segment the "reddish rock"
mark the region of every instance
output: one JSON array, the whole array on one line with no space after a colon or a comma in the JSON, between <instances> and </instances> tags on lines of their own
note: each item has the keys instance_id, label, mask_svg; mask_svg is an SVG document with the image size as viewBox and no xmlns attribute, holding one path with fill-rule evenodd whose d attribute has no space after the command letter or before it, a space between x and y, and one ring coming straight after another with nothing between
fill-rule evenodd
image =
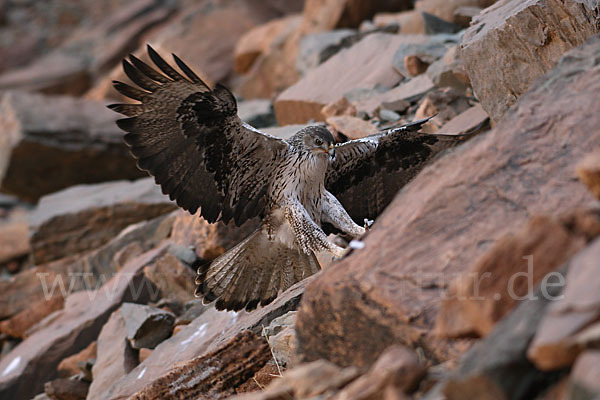
<instances>
[{"instance_id":1,"label":"reddish rock","mask_svg":"<svg viewBox=\"0 0 600 400\"><path fill-rule=\"evenodd\" d=\"M497 240L493 247L475 264L469 272L452 283L445 296L436 324L437 333L445 336L476 335L485 336L493 329L495 323L508 313L521 300L531 296L535 287L542 281L555 282L556 278L552 273L573 255L585 246L588 239L576 231L572 231L560 221L547 217L538 216L531 219L520 231ZM600 213L590 213L600 230Z\"/></svg>"},{"instance_id":2,"label":"reddish rock","mask_svg":"<svg viewBox=\"0 0 600 400\"><path fill-rule=\"evenodd\" d=\"M319 121L325 120L320 111L324 106L343 97L346 92L356 88L373 88L376 84L386 88L390 88L401 82L402 76L392 68L392 59L399 44L419 42L427 39L421 36L415 37L375 33L367 36L356 44L348 49L343 50L309 73L297 83L286 90L278 96L274 104L275 113L279 124L283 125L295 123L304 123L312 118ZM346 68L351 64L353 68Z\"/></svg>"},{"instance_id":3,"label":"reddish rock","mask_svg":"<svg viewBox=\"0 0 600 400\"><path fill-rule=\"evenodd\" d=\"M259 56L267 54L273 46L280 45L280 42L285 40L300 24L302 20L301 15L292 15L277 19L251 29L240 38L235 47L234 54L234 68L236 72L242 74L248 72L253 64Z\"/></svg>"},{"instance_id":4,"label":"reddish rock","mask_svg":"<svg viewBox=\"0 0 600 400\"><path fill-rule=\"evenodd\" d=\"M0 189L4 192L12 193L25 200L35 201L41 196L75 184L121 179L129 179L144 176L144 172L138 170L122 140L122 133L115 124L116 115L100 103L64 97L47 97L40 95L17 92L5 92L0 99L0 133L3 138L2 157L5 161L0 168Z\"/></svg>"},{"instance_id":5,"label":"reddish rock","mask_svg":"<svg viewBox=\"0 0 600 400\"><path fill-rule=\"evenodd\" d=\"M108 280L124 266L115 264L114 257L118 251L133 242L137 243L143 251L147 251L167 237L170 233L173 217L169 216L162 216L149 221L140 223L127 228L108 243L98 249L84 255L75 255L24 270L8 280L0 281L0 318L7 318L28 309L32 304L45 301L48 296L60 295L64 297L76 291L83 290L92 290L99 287Z\"/></svg>"},{"instance_id":6,"label":"reddish rock","mask_svg":"<svg viewBox=\"0 0 600 400\"><path fill-rule=\"evenodd\" d=\"M53 400L85 400L90 386L89 382L76 379L57 379L44 383L44 392Z\"/></svg>"},{"instance_id":7,"label":"reddish rock","mask_svg":"<svg viewBox=\"0 0 600 400\"><path fill-rule=\"evenodd\" d=\"M48 94L61 94L80 95L85 92L99 75L107 71L115 62L137 46L141 35L149 28L165 20L174 10L174 3L155 0L142 0L125 4L99 22L91 27L83 26L58 48L36 60L27 66L6 73L0 76L0 90L17 89L42 92Z\"/></svg>"},{"instance_id":8,"label":"reddish rock","mask_svg":"<svg viewBox=\"0 0 600 400\"><path fill-rule=\"evenodd\" d=\"M488 125L489 117L478 102L477 104L473 106L454 117L443 125L440 129L440 132L446 134L461 134L471 132L475 129L480 129L484 128Z\"/></svg>"},{"instance_id":9,"label":"reddish rock","mask_svg":"<svg viewBox=\"0 0 600 400\"><path fill-rule=\"evenodd\" d=\"M214 224L210 224L198 215L191 215L181 209L176 215L171 235L171 240L180 245L193 248L198 256L204 260L211 260L217 257L244 239L251 233L258 228L260 223L257 219L246 222L240 228L231 223L226 225L221 222Z\"/></svg>"},{"instance_id":10,"label":"reddish rock","mask_svg":"<svg viewBox=\"0 0 600 400\"><path fill-rule=\"evenodd\" d=\"M34 303L27 308L15 315L9 319L0 322L0 332L8 335L12 337L24 339L27 335L29 329L51 313L62 308L64 303L64 297L60 294L56 294L48 299L43 299Z\"/></svg>"},{"instance_id":11,"label":"reddish rock","mask_svg":"<svg viewBox=\"0 0 600 400\"><path fill-rule=\"evenodd\" d=\"M321 113L325 119L331 117L344 115L355 116L357 111L355 107L344 97L341 98L324 106L321 110Z\"/></svg>"},{"instance_id":12,"label":"reddish rock","mask_svg":"<svg viewBox=\"0 0 600 400\"><path fill-rule=\"evenodd\" d=\"M142 348L139 351L139 357L138 355L139 361L139 363L141 363L145 360L152 354L153 350L154 349Z\"/></svg>"},{"instance_id":13,"label":"reddish rock","mask_svg":"<svg viewBox=\"0 0 600 400\"><path fill-rule=\"evenodd\" d=\"M142 271L145 266L154 261L166 251L167 247L162 246L131 261L114 277L96 291L83 291L72 294L67 299L64 308L56 318L46 326L31 335L0 360L0 395L4 398L29 398L42 391L43 383L57 376L56 367L62 359L80 351L96 339L104 324L115 309L125 301L147 302L155 297L157 290L144 277Z\"/></svg>"},{"instance_id":14,"label":"reddish rock","mask_svg":"<svg viewBox=\"0 0 600 400\"><path fill-rule=\"evenodd\" d=\"M426 61L424 61L417 55L408 55L404 57L404 66L409 76L414 77L426 72L430 64Z\"/></svg>"},{"instance_id":15,"label":"reddish rock","mask_svg":"<svg viewBox=\"0 0 600 400\"><path fill-rule=\"evenodd\" d=\"M327 118L326 121L334 130L342 134L350 140L361 138L375 133L379 130L369 122L353 116L334 116Z\"/></svg>"},{"instance_id":16,"label":"reddish rock","mask_svg":"<svg viewBox=\"0 0 600 400\"><path fill-rule=\"evenodd\" d=\"M139 391L169 372L173 365L212 353L240 333L246 330L250 330L257 334L261 332L263 327L269 324L271 320L296 308L306 285L312 278L308 278L282 293L272 304L251 313L241 312L225 312L217 311L212 307L205 311L188 325L182 326L181 330L157 346L149 357L123 378L117 381L109 388L105 388L107 399L120 398L126 398Z\"/></svg>"},{"instance_id":17,"label":"reddish rock","mask_svg":"<svg viewBox=\"0 0 600 400\"><path fill-rule=\"evenodd\" d=\"M194 282L196 274L193 270L173 255L169 253L159 259L151 265L147 266L144 270L145 276L157 286L165 296L183 303L194 299L194 291L196 286Z\"/></svg>"},{"instance_id":18,"label":"reddish rock","mask_svg":"<svg viewBox=\"0 0 600 400\"><path fill-rule=\"evenodd\" d=\"M587 350L578 357L572 370L570 376L566 391L565 399L589 398L594 399L600 396L600 351L596 350Z\"/></svg>"},{"instance_id":19,"label":"reddish rock","mask_svg":"<svg viewBox=\"0 0 600 400\"><path fill-rule=\"evenodd\" d=\"M427 358L436 362L455 358L460 352L455 343L441 340L431 334L447 283L470 267L471 263L486 253L494 242L507 233L514 231L534 214L550 214L583 206L594 199L574 177L574 167L588 149L600 146L600 136L591 134L600 123L599 107L600 69L591 67L600 61L590 56L600 50L600 36L596 36L584 45L571 51L556 68L522 97L517 107L491 131L446 154L426 168L402 190L384 213L380 216L364 241L365 246L320 273L305 293L296 326L300 353L304 360L324 358L341 365L370 365L387 346L400 343L422 348Z\"/></svg>"},{"instance_id":20,"label":"reddish rock","mask_svg":"<svg viewBox=\"0 0 600 400\"><path fill-rule=\"evenodd\" d=\"M475 94L494 122L498 122L505 113L530 86L534 80L549 71L566 51L581 44L589 37L598 31L598 19L597 14L579 1L565 3L557 0L502 0L488 8L474 19L471 26L464 35L461 47L461 55ZM506 51L506 43L519 43L519 46L512 46L510 51Z\"/></svg>"},{"instance_id":21,"label":"reddish rock","mask_svg":"<svg viewBox=\"0 0 600 400\"><path fill-rule=\"evenodd\" d=\"M66 258L24 270L7 280L0 281L0 318L9 318L27 309L32 305L46 300L46 294L53 295L50 291L54 282L59 286L57 279L61 279L66 291L69 286L68 275L71 266L76 260L77 256L72 256ZM57 295L62 287L56 287Z\"/></svg>"},{"instance_id":22,"label":"reddish rock","mask_svg":"<svg viewBox=\"0 0 600 400\"><path fill-rule=\"evenodd\" d=\"M27 212L23 210L17 209L9 214L5 221L0 221L0 265L20 259L27 255L30 251L28 232Z\"/></svg>"},{"instance_id":23,"label":"reddish rock","mask_svg":"<svg viewBox=\"0 0 600 400\"><path fill-rule=\"evenodd\" d=\"M368 372L351 383L347 386L333 398L337 400L348 399L364 400L371 399L382 399L386 398L386 391L410 392L414 390L424 376L426 372L425 368L421 365L417 356L412 350L397 345L387 348L372 366Z\"/></svg>"},{"instance_id":24,"label":"reddish rock","mask_svg":"<svg viewBox=\"0 0 600 400\"><path fill-rule=\"evenodd\" d=\"M74 187L43 197L30 218L32 256L35 263L42 263L61 258L67 255L91 250L99 247L111 240L122 230L129 225L165 214L177 208L176 204L162 194L159 186L155 184L151 177L133 182L123 181Z\"/></svg>"},{"instance_id":25,"label":"reddish rock","mask_svg":"<svg viewBox=\"0 0 600 400\"><path fill-rule=\"evenodd\" d=\"M113 312L108 320L102 328L98 337L97 344L97 355L95 363L92 369L93 380L89 388L87 399L92 400L102 399L107 386L129 373L136 366L138 362L137 352L131 347L127 338L127 330L126 326L127 322L121 312L126 303L120 309Z\"/></svg>"},{"instance_id":26,"label":"reddish rock","mask_svg":"<svg viewBox=\"0 0 600 400\"><path fill-rule=\"evenodd\" d=\"M266 364L271 356L266 341L250 331L243 331L209 354L197 357L178 366L129 398L133 400L163 400L204 397L221 398L235 393L235 389L249 379Z\"/></svg>"},{"instance_id":27,"label":"reddish rock","mask_svg":"<svg viewBox=\"0 0 600 400\"><path fill-rule=\"evenodd\" d=\"M86 363L90 360L95 360L97 356L97 341L93 341L84 349L77 353L63 359L59 364L57 368L58 373L61 378L67 378L79 374L81 371L80 367L80 363Z\"/></svg>"},{"instance_id":28,"label":"reddish rock","mask_svg":"<svg viewBox=\"0 0 600 400\"><path fill-rule=\"evenodd\" d=\"M600 258L600 239L596 239L587 247L569 261L569 267L566 277L566 285L562 296L549 306L545 313L539 327L527 353L528 358L541 370L554 370L570 366L582 350L582 346L578 342L575 336L600 318L600 282L596 278L598 262Z\"/></svg>"},{"instance_id":29,"label":"reddish rock","mask_svg":"<svg viewBox=\"0 0 600 400\"><path fill-rule=\"evenodd\" d=\"M593 195L598 199L600 199L600 151L595 151L585 156L585 157L577 166L576 173L579 178L588 188Z\"/></svg>"}]
</instances>

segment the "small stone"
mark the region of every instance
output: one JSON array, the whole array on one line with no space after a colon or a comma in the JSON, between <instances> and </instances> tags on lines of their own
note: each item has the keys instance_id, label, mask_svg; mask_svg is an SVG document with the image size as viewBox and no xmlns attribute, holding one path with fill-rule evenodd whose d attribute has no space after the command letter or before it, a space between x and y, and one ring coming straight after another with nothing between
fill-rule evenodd
<instances>
[{"instance_id":1,"label":"small stone","mask_svg":"<svg viewBox=\"0 0 600 400\"><path fill-rule=\"evenodd\" d=\"M577 165L576 170L577 175L581 181L585 184L593 195L600 200L600 151L595 151L585 156L583 160Z\"/></svg>"},{"instance_id":2,"label":"small stone","mask_svg":"<svg viewBox=\"0 0 600 400\"><path fill-rule=\"evenodd\" d=\"M139 362L141 363L151 355L153 351L153 349L146 348L143 348L139 349Z\"/></svg>"},{"instance_id":3,"label":"small stone","mask_svg":"<svg viewBox=\"0 0 600 400\"><path fill-rule=\"evenodd\" d=\"M67 378L80 373L82 369L78 366L80 362L86 363L90 360L96 360L97 345L97 341L93 341L84 349L77 353L73 355L63 359L58 366L57 369L59 376L63 378Z\"/></svg>"},{"instance_id":4,"label":"small stone","mask_svg":"<svg viewBox=\"0 0 600 400\"><path fill-rule=\"evenodd\" d=\"M330 117L344 115L355 116L357 111L355 106L350 103L346 97L342 97L338 100L330 103L326 105L321 109L321 113L324 117L326 119Z\"/></svg>"},{"instance_id":5,"label":"small stone","mask_svg":"<svg viewBox=\"0 0 600 400\"><path fill-rule=\"evenodd\" d=\"M401 119L401 116L397 113L391 110L387 109L381 109L379 112L379 116L382 120L386 121L393 122L397 121Z\"/></svg>"},{"instance_id":6,"label":"small stone","mask_svg":"<svg viewBox=\"0 0 600 400\"><path fill-rule=\"evenodd\" d=\"M53 400L85 400L87 396L90 385L89 383L81 380L73 379L57 379L45 383L44 388L45 393Z\"/></svg>"},{"instance_id":7,"label":"small stone","mask_svg":"<svg viewBox=\"0 0 600 400\"><path fill-rule=\"evenodd\" d=\"M425 72L428 68L430 64L428 62L424 61L417 55L406 55L404 58L404 66L406 71L409 76L413 77L421 74Z\"/></svg>"},{"instance_id":8,"label":"small stone","mask_svg":"<svg viewBox=\"0 0 600 400\"><path fill-rule=\"evenodd\" d=\"M342 134L347 138L351 140L358 139L372 134L377 132L377 129L369 122L355 117L344 115L346 116L339 116L329 117L326 122L338 132Z\"/></svg>"},{"instance_id":9,"label":"small stone","mask_svg":"<svg viewBox=\"0 0 600 400\"><path fill-rule=\"evenodd\" d=\"M154 307L139 304L129 303L124 303L121 307L121 314L125 320L127 335L133 349L148 348L153 349L162 341L171 335L175 318L173 314Z\"/></svg>"}]
</instances>

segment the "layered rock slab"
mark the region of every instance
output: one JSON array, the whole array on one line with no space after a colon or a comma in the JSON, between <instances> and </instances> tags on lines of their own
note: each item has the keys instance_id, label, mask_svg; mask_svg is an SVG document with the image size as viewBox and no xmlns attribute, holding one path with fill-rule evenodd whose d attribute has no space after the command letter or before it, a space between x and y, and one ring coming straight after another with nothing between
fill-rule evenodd
<instances>
[{"instance_id":1,"label":"layered rock slab","mask_svg":"<svg viewBox=\"0 0 600 400\"><path fill-rule=\"evenodd\" d=\"M460 350L432 336L431 331L447 283L464 271L501 236L516 229L534 214L547 214L584 205L594 199L575 178L575 166L588 149L600 146L599 123L600 59L591 55L600 52L600 36L595 36L569 53L555 69L537 82L512 111L495 129L454 150L423 170L417 178L407 185L379 218L364 241L365 247L327 269L308 287L298 314L297 331L301 355L306 360L324 358L342 365L369 365L387 345L399 342L423 349L427 357L434 362L454 358Z\"/></svg>"},{"instance_id":2,"label":"layered rock slab","mask_svg":"<svg viewBox=\"0 0 600 400\"><path fill-rule=\"evenodd\" d=\"M223 312L215 310L213 306L205 311L197 318L171 337L157 346L149 356L127 375L113 384L110 388L106 388L103 399L120 399L127 398L149 386L159 384L163 376L169 373L173 365L187 362L195 358L206 356L215 351L242 332L248 330L257 334L261 333L263 326L268 326L272 320L292 310L296 309L305 287L314 278L310 277L298 283L279 296L274 302L265 307L251 313L243 312Z\"/></svg>"},{"instance_id":3,"label":"layered rock slab","mask_svg":"<svg viewBox=\"0 0 600 400\"><path fill-rule=\"evenodd\" d=\"M549 71L566 51L583 43L586 39L600 30L600 18L597 1L594 9L588 8L595 3L582 0L571 1L547 0L501 0L474 18L471 26L464 35L461 47L461 55L475 94L494 122L498 122L505 113L530 86L535 79Z\"/></svg>"},{"instance_id":4,"label":"layered rock slab","mask_svg":"<svg viewBox=\"0 0 600 400\"><path fill-rule=\"evenodd\" d=\"M159 186L155 184L151 177L133 182L121 181L90 185L80 185L43 197L30 218L31 243L33 260L37 263L43 263L99 247L112 239L123 229L132 224L151 219L176 209L177 205L162 194Z\"/></svg>"},{"instance_id":5,"label":"layered rock slab","mask_svg":"<svg viewBox=\"0 0 600 400\"><path fill-rule=\"evenodd\" d=\"M29 398L42 391L44 382L56 377L58 365L62 359L78 352L95 340L111 314L124 301L145 303L151 300L156 301L156 288L144 278L142 269L166 252L167 246L163 245L132 260L116 275L104 285L96 291L83 291L72 294L67 299L64 310L43 328L31 335L0 360L0 398Z\"/></svg>"},{"instance_id":6,"label":"layered rock slab","mask_svg":"<svg viewBox=\"0 0 600 400\"><path fill-rule=\"evenodd\" d=\"M110 180L129 179L145 176L145 172L138 170L122 139L123 133L115 124L116 114L100 103L86 100L55 96L49 97L21 92L4 92L0 99L0 191L14 194L27 201L37 201L41 196L76 184L101 182Z\"/></svg>"},{"instance_id":7,"label":"layered rock slab","mask_svg":"<svg viewBox=\"0 0 600 400\"><path fill-rule=\"evenodd\" d=\"M277 120L280 125L304 123L312 119L324 121L321 110L325 105L338 100L351 90L356 88L371 89L377 85L388 89L393 87L402 80L402 75L393 69L392 60L396 50L401 44L410 44L424 43L429 39L423 35L410 35L404 36L381 33L376 33L367 36L353 46L340 52L307 74L303 79L280 94L274 103L274 107ZM347 67L352 64L352 68Z\"/></svg>"}]
</instances>

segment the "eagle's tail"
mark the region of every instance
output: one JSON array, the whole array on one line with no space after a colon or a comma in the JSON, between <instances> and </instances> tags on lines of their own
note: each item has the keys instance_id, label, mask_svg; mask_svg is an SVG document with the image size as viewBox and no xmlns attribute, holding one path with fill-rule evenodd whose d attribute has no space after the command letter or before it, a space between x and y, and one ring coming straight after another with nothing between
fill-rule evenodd
<instances>
[{"instance_id":1,"label":"eagle's tail","mask_svg":"<svg viewBox=\"0 0 600 400\"><path fill-rule=\"evenodd\" d=\"M320 270L320 266L314 254L308 255L298 250L292 249L277 241L270 240L265 232L258 230L208 265L200 267L196 279L197 288L194 294L198 297L202 297L207 303L216 300L216 309L238 310L245 309L249 311L255 309L259 303L263 306L273 301L280 291L284 291L295 283L315 273Z\"/></svg>"}]
</instances>

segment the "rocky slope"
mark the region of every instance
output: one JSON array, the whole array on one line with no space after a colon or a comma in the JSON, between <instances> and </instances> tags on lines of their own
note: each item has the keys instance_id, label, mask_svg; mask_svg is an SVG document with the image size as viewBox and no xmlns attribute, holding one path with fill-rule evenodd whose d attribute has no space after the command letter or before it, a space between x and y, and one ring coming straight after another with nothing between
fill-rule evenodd
<instances>
[{"instance_id":1,"label":"rocky slope","mask_svg":"<svg viewBox=\"0 0 600 400\"><path fill-rule=\"evenodd\" d=\"M0 201L0 398L12 399L274 399L600 399L600 289L597 277L600 262L600 6L596 0L387 0L366 2L351 0L140 0L135 2L54 0L46 2L0 1L0 50L10 56L0 61ZM220 312L193 297L195 268L223 253L255 229L259 221L249 221L242 226L210 224L179 209L135 165L105 104L122 99L111 87L112 79L125 80L119 62L129 51L141 56L147 42L164 54L175 52L209 82L227 84L238 97L242 119L272 134L287 138L307 123L326 123L339 141L363 137L384 128L436 114L424 130L448 134L478 132L474 138L438 156L400 192L368 232L341 261L322 256L323 271L293 286L269 305L252 312Z\"/></svg>"}]
</instances>

